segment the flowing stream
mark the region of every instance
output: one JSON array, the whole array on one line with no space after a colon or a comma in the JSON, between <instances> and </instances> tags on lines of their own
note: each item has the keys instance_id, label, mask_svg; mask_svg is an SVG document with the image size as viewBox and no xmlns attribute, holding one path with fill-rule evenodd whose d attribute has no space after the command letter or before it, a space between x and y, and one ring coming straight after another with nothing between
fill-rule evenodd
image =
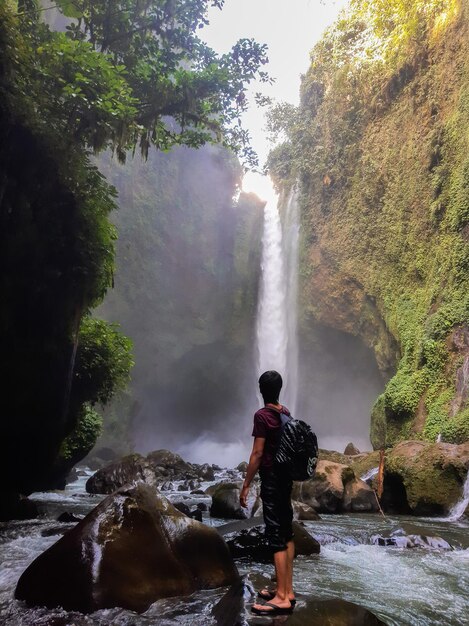
<instances>
[{"instance_id":1,"label":"flowing stream","mask_svg":"<svg viewBox=\"0 0 469 626\"><path fill-rule=\"evenodd\" d=\"M261 280L257 325L257 340L259 363L259 372L275 369L280 372L284 380L282 400L295 415L297 396L298 361L298 340L297 325L299 226L299 213L296 193L293 189L283 204L272 190L264 209L264 229L262 243Z\"/></svg>"},{"instance_id":2,"label":"flowing stream","mask_svg":"<svg viewBox=\"0 0 469 626\"><path fill-rule=\"evenodd\" d=\"M295 564L295 584L298 600L297 610L301 610L309 600L340 598L359 604L373 611L389 626L467 626L469 613L469 520L455 522L398 516L383 519L380 515L323 515L321 521L306 523L307 529L321 542L321 555L311 557L299 557ZM64 511L83 515L92 509L103 497L85 494L84 485L89 473L87 472L63 492L35 493L32 497L41 507L43 516L33 521L0 523L0 624L8 626L148 626L226 626L263 624L267 626L288 625L288 621L258 620L250 615L248 605L239 622L217 621L211 612L227 590L221 589L197 593L185 598L172 598L156 602L142 615L118 608L98 611L87 616L58 609L28 608L12 598L18 578L31 561L60 538L60 534L72 525L58 523L55 518ZM394 531L442 537L455 548L450 551L372 546L371 537L377 534L385 535ZM248 575L255 588L266 583L274 570L271 566L241 561L238 565L241 573ZM179 485L174 483L174 492L165 493L170 499L195 498L189 494L178 490ZM234 473L225 471L217 474L216 480L233 477ZM215 526L226 522L211 518L206 515L205 522ZM199 495L200 499L210 502L209 496Z\"/></svg>"}]
</instances>

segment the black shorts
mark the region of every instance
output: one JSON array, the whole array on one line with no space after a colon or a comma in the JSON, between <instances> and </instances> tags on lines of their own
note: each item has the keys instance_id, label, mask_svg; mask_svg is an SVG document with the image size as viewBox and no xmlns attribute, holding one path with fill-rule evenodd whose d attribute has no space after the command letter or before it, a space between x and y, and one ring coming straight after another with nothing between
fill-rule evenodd
<instances>
[{"instance_id":1,"label":"black shorts","mask_svg":"<svg viewBox=\"0 0 469 626\"><path fill-rule=\"evenodd\" d=\"M286 544L293 538L292 525L293 513L291 501L292 479L280 475L273 469L264 468L260 470L261 486L261 497L263 505L263 513L265 524L265 535L270 548L275 552L286 550Z\"/></svg>"}]
</instances>

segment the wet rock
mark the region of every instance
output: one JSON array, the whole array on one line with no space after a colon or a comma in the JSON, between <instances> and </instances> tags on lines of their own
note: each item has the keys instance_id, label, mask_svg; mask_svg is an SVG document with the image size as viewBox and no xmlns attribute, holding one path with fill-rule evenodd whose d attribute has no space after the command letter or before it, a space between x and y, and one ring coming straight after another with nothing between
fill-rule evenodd
<instances>
[{"instance_id":1,"label":"wet rock","mask_svg":"<svg viewBox=\"0 0 469 626\"><path fill-rule=\"evenodd\" d=\"M185 516L172 506L170 502L147 485L141 483L134 487L122 489L104 500L76 526L32 563L21 576L14 596L30 605L38 605L52 608L58 606L84 613L117 606L139 612L145 611L155 600L172 596L190 594L199 589L207 589L233 584L238 580L238 573L225 543L215 530Z\"/></svg>"},{"instance_id":2,"label":"wet rock","mask_svg":"<svg viewBox=\"0 0 469 626\"><path fill-rule=\"evenodd\" d=\"M367 609L358 605L339 599L308 601L304 606L302 602L295 610L292 615L288 617L287 626L385 626L385 622L382 621L375 615ZM252 624L261 624L261 621L257 622L253 621Z\"/></svg>"},{"instance_id":3,"label":"wet rock","mask_svg":"<svg viewBox=\"0 0 469 626\"><path fill-rule=\"evenodd\" d=\"M217 531L225 538L231 553L234 558L247 558L256 561L266 563L272 562L272 551L268 546L264 536L265 526L258 518L235 522L218 527ZM307 531L302 525L297 522L293 522L293 526L295 549L295 556L302 555L308 556L320 553L320 545Z\"/></svg>"},{"instance_id":4,"label":"wet rock","mask_svg":"<svg viewBox=\"0 0 469 626\"><path fill-rule=\"evenodd\" d=\"M213 468L208 463L201 465L194 465L192 466L195 470L196 473L201 480L206 481L211 481L215 480L215 474Z\"/></svg>"},{"instance_id":5,"label":"wet rock","mask_svg":"<svg viewBox=\"0 0 469 626\"><path fill-rule=\"evenodd\" d=\"M462 494L463 486L469 464L469 442L459 445L441 443L433 444L420 441L404 441L386 453L384 483L384 492L381 504L385 510L396 513L412 513L418 515L447 515L453 505L458 502Z\"/></svg>"},{"instance_id":6,"label":"wet rock","mask_svg":"<svg viewBox=\"0 0 469 626\"><path fill-rule=\"evenodd\" d=\"M181 475L182 478L191 477L194 473L192 467L187 462L183 460L181 456L176 453L163 449L155 451L148 454L146 458L149 463L154 466L159 466L172 471L176 474Z\"/></svg>"},{"instance_id":7,"label":"wet rock","mask_svg":"<svg viewBox=\"0 0 469 626\"><path fill-rule=\"evenodd\" d=\"M246 519L248 516L245 509L241 508L239 501L241 483L222 483L217 485L212 495L212 503L210 509L210 514L212 517L216 517L224 519Z\"/></svg>"},{"instance_id":8,"label":"wet rock","mask_svg":"<svg viewBox=\"0 0 469 626\"><path fill-rule=\"evenodd\" d=\"M69 523L77 523L83 519L83 516L78 516L72 513L68 512L64 512L56 518L58 522Z\"/></svg>"},{"instance_id":9,"label":"wet rock","mask_svg":"<svg viewBox=\"0 0 469 626\"><path fill-rule=\"evenodd\" d=\"M185 503L183 502L172 502L173 505L177 510L186 515L189 516L191 511L190 507Z\"/></svg>"},{"instance_id":10,"label":"wet rock","mask_svg":"<svg viewBox=\"0 0 469 626\"><path fill-rule=\"evenodd\" d=\"M374 491L367 483L355 477L354 479L347 482L344 489L344 494L342 506L342 510L346 512L375 512L379 511L378 502Z\"/></svg>"},{"instance_id":11,"label":"wet rock","mask_svg":"<svg viewBox=\"0 0 469 626\"><path fill-rule=\"evenodd\" d=\"M429 550L439 550L448 551L453 550L453 547L445 540L440 537L432 537L420 535L393 535L388 537L384 537L380 535L375 535L371 537L370 542L374 545L382 546L386 547L393 546L400 548L421 548Z\"/></svg>"},{"instance_id":12,"label":"wet rock","mask_svg":"<svg viewBox=\"0 0 469 626\"><path fill-rule=\"evenodd\" d=\"M355 478L354 472L349 466L329 461L319 460L315 475L312 479L299 483L294 483L292 495L292 499L302 502L313 508L319 512L328 513L336 513L342 511L342 503L344 495L344 487L347 482Z\"/></svg>"},{"instance_id":13,"label":"wet rock","mask_svg":"<svg viewBox=\"0 0 469 626\"><path fill-rule=\"evenodd\" d=\"M244 461L240 463L236 468L239 472L246 473L248 465L248 463Z\"/></svg>"},{"instance_id":14,"label":"wet rock","mask_svg":"<svg viewBox=\"0 0 469 626\"><path fill-rule=\"evenodd\" d=\"M197 504L197 507L200 511L204 512L208 511L208 506L205 502L201 502Z\"/></svg>"},{"instance_id":15,"label":"wet rock","mask_svg":"<svg viewBox=\"0 0 469 626\"><path fill-rule=\"evenodd\" d=\"M3 492L0 502L0 521L35 519L39 513L36 503L17 493L7 492Z\"/></svg>"},{"instance_id":16,"label":"wet rock","mask_svg":"<svg viewBox=\"0 0 469 626\"><path fill-rule=\"evenodd\" d=\"M86 492L96 494L109 494L122 487L128 485L138 482L143 482L152 486L156 486L158 477L153 468L143 456L139 454L132 454L99 470L92 476L88 480L86 484Z\"/></svg>"},{"instance_id":17,"label":"wet rock","mask_svg":"<svg viewBox=\"0 0 469 626\"><path fill-rule=\"evenodd\" d=\"M205 495L205 491L204 491L200 489L195 489L197 490L190 491L191 495Z\"/></svg>"},{"instance_id":18,"label":"wet rock","mask_svg":"<svg viewBox=\"0 0 469 626\"><path fill-rule=\"evenodd\" d=\"M360 450L352 443L348 443L344 451L344 455L349 456L353 456L358 455L360 454Z\"/></svg>"},{"instance_id":19,"label":"wet rock","mask_svg":"<svg viewBox=\"0 0 469 626\"><path fill-rule=\"evenodd\" d=\"M293 513L295 520L304 521L313 521L321 519L318 513L311 507L301 502L292 501Z\"/></svg>"}]
</instances>

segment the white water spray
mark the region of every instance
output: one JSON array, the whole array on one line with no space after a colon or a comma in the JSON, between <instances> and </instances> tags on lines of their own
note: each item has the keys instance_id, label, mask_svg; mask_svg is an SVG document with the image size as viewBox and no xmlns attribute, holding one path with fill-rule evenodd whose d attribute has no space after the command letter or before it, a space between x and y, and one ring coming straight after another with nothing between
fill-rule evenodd
<instances>
[{"instance_id":1,"label":"white water spray","mask_svg":"<svg viewBox=\"0 0 469 626\"><path fill-rule=\"evenodd\" d=\"M468 471L464 485L463 489L463 493L461 499L452 507L446 520L449 521L458 521L463 515L466 509L469 505L469 471Z\"/></svg>"},{"instance_id":2,"label":"white water spray","mask_svg":"<svg viewBox=\"0 0 469 626\"><path fill-rule=\"evenodd\" d=\"M275 369L280 372L284 380L284 387L281 399L294 415L296 411L298 368L298 346L297 325L299 225L298 205L295 191L291 191L283 212L283 226L281 218L281 208L278 198L272 190L264 210L264 230L262 244L261 281L257 326L257 340L259 363L259 372Z\"/></svg>"}]
</instances>

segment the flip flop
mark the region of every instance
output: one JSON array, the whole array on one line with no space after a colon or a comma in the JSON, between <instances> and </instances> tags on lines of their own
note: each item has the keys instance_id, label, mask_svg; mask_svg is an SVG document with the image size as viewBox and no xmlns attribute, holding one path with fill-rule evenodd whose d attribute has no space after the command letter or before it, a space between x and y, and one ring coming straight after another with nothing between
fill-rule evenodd
<instances>
[{"instance_id":1,"label":"flip flop","mask_svg":"<svg viewBox=\"0 0 469 626\"><path fill-rule=\"evenodd\" d=\"M262 599L267 601L271 600L275 597L276 593L276 591L275 590L263 589L258 592L258 597ZM296 599L291 599L290 602L293 607L296 605Z\"/></svg>"},{"instance_id":2,"label":"flip flop","mask_svg":"<svg viewBox=\"0 0 469 626\"><path fill-rule=\"evenodd\" d=\"M263 602L261 606L270 607L272 609L257 609L253 606L251 610L254 614L262 616L277 615L285 615L293 613L293 608L292 604L289 608L283 608L269 602Z\"/></svg>"}]
</instances>

